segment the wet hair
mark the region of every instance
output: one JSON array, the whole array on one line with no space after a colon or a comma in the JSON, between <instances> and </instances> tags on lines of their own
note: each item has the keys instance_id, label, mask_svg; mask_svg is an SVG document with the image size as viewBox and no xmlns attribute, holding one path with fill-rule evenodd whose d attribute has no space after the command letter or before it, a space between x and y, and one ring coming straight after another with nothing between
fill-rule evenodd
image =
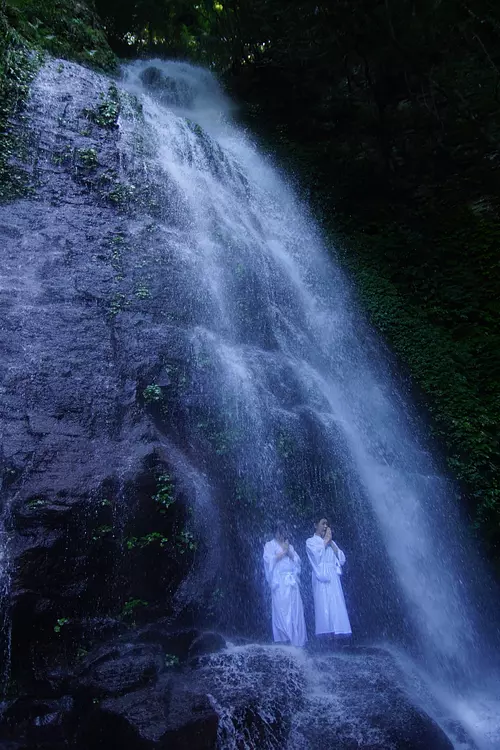
<instances>
[{"instance_id":1,"label":"wet hair","mask_svg":"<svg viewBox=\"0 0 500 750\"><path fill-rule=\"evenodd\" d=\"M314 516L314 526L316 527L319 523L321 520L326 519L329 526L330 524L329 517L327 513L316 513Z\"/></svg>"},{"instance_id":2,"label":"wet hair","mask_svg":"<svg viewBox=\"0 0 500 750\"><path fill-rule=\"evenodd\" d=\"M289 529L287 525L284 521L279 520L275 524L275 537L281 537L285 539L289 538Z\"/></svg>"}]
</instances>

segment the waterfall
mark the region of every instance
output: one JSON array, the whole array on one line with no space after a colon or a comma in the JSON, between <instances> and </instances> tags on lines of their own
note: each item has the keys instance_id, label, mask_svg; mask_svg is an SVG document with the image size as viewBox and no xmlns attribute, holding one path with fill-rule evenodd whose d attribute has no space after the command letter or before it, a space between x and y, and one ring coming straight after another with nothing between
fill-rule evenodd
<instances>
[{"instance_id":1,"label":"waterfall","mask_svg":"<svg viewBox=\"0 0 500 750\"><path fill-rule=\"evenodd\" d=\"M247 134L232 123L231 107L208 72L182 63L154 61L133 63L126 68L125 87L140 99L153 145L147 169L162 177L175 199L173 226L166 226L165 249L173 298L172 316L179 326L186 326L195 357L207 360L212 373L202 392L206 409L217 413L229 435L227 448L235 474L251 482L267 522L284 513L296 521L299 515L289 488L301 486L308 509L327 508L339 519L350 516L349 527L359 525L358 545L374 545L368 554L351 546L352 567L387 556L392 570L381 571L377 586L384 589L384 575L394 588L389 595L400 599L396 618L403 612L415 643L430 666L469 671L477 657L477 619L470 597L470 568L476 565L471 541L461 524L452 487L436 466L417 418L400 391L375 338L357 308L352 291L337 264L329 259L323 238L301 202L269 159L262 156ZM350 592L355 607L362 607L364 592ZM331 475L343 477L340 491L335 492ZM314 487L309 486L312 465L319 476ZM366 529L366 517L377 531Z\"/></svg>"},{"instance_id":2,"label":"waterfall","mask_svg":"<svg viewBox=\"0 0 500 750\"><path fill-rule=\"evenodd\" d=\"M490 594L480 557L462 519L458 491L442 471L422 423L388 354L358 307L355 291L306 206L269 156L264 155L246 131L235 123L234 108L210 72L184 63L153 60L127 64L110 104L105 104L110 80L67 63L64 74L53 60L40 71L30 100L31 116L38 119L41 149L68 159L54 120L62 127L73 117L75 138L88 138L81 124L88 90L100 91L102 117L120 111L114 136L119 161L93 184L83 168L75 167L81 190L73 201L85 224L78 242L96 242L100 230L113 220L122 251L112 251L113 275L96 270L96 289L76 275L74 285L84 305L98 307L108 294L112 331L105 355L112 364L98 363L94 377L112 404L100 422L92 423L92 449L81 460L73 482L80 493L105 463L112 464L123 485L156 438L192 508L192 523L204 551L177 593L178 612L189 602L212 603L225 631L269 639L267 603L261 564L262 547L278 517L286 518L294 531L293 544L303 559L315 512L324 510L332 519L335 538L347 554L345 589L355 635L367 643L385 643L425 679L461 694L473 684L479 692L492 674L492 645L482 609ZM306 679L309 704L318 712L333 681L318 680L303 656L270 647L234 647L229 667L226 655L215 657L209 669L222 674L219 694L211 696L225 720L226 747L238 746L230 713L223 705L225 672L265 653L292 664L291 706ZM148 428L137 428L131 400L128 361L140 362L136 369L154 397ZM61 196L61 184L35 162L33 166L47 206ZM23 348L27 368L44 358L36 340ZM107 207L94 212L83 196L88 187ZM113 411L114 387L125 407L119 416ZM80 145L79 158L92 162L98 156ZM307 709L294 730L299 748ZM350 667L338 657L333 667L350 676ZM350 699L340 696L338 712L348 714ZM45 480L38 475L31 481L38 493ZM20 328L31 311L19 308ZM149 316L139 335L134 326L145 323L140 303ZM7 574L2 577L3 596L9 595ZM93 338L106 336L104 322ZM103 159L111 147L102 138ZM112 381L109 368L122 369ZM98 252L85 262L99 263ZM91 346L91 334L80 347Z\"/></svg>"}]
</instances>

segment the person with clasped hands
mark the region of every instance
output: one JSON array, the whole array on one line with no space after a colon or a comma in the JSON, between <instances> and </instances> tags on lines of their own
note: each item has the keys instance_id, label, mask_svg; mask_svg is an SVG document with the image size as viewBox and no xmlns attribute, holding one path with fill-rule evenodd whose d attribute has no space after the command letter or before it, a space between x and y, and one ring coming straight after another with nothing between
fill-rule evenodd
<instances>
[{"instance_id":1,"label":"person with clasped hands","mask_svg":"<svg viewBox=\"0 0 500 750\"><path fill-rule=\"evenodd\" d=\"M312 581L315 615L315 629L316 635L331 634L348 636L352 633L341 583L342 567L345 563L346 559L344 554L332 539L332 533L326 517L318 517L315 521L315 534L306 540L307 553L312 569Z\"/></svg>"},{"instance_id":2,"label":"person with clasped hands","mask_svg":"<svg viewBox=\"0 0 500 750\"><path fill-rule=\"evenodd\" d=\"M293 547L289 542L289 532L284 522L277 522L275 529L275 535L273 539L265 544L263 556L265 575L271 590L272 606L272 624L274 641L288 643L300 647L304 645L307 639L302 600L299 585L301 562Z\"/></svg>"}]
</instances>

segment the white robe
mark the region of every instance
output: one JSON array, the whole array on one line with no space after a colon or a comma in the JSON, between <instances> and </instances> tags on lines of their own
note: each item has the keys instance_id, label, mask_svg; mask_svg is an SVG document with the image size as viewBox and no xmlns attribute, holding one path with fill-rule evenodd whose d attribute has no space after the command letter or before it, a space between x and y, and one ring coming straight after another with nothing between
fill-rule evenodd
<instances>
[{"instance_id":1,"label":"white robe","mask_svg":"<svg viewBox=\"0 0 500 750\"><path fill-rule=\"evenodd\" d=\"M306 541L306 549L312 568L312 582L315 610L315 631L317 635L328 633L348 635L352 633L346 607L341 582L342 567L346 560L344 553L340 549L338 558L330 544L326 548L323 539L316 534Z\"/></svg>"},{"instance_id":2,"label":"white robe","mask_svg":"<svg viewBox=\"0 0 500 750\"><path fill-rule=\"evenodd\" d=\"M265 544L263 558L266 579L271 589L272 601L272 622L274 642L289 642L293 645L300 647L304 645L307 639L302 600L299 587L299 578L301 567L300 558L290 544L293 560L287 555L280 560L276 557L282 550L281 546L275 539Z\"/></svg>"}]
</instances>

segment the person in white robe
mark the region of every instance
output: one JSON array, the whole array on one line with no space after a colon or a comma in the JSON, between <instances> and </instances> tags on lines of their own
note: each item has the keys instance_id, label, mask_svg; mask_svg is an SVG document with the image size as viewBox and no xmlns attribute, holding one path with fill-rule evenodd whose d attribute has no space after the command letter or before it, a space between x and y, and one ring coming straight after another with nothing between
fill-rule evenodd
<instances>
[{"instance_id":1,"label":"person in white robe","mask_svg":"<svg viewBox=\"0 0 500 750\"><path fill-rule=\"evenodd\" d=\"M302 600L299 585L299 579L301 567L300 558L288 540L288 532L285 525L279 521L276 527L275 539L265 544L263 556L265 576L271 590L272 606L272 623L274 642L289 642L296 647L302 647L307 639Z\"/></svg>"},{"instance_id":2,"label":"person in white robe","mask_svg":"<svg viewBox=\"0 0 500 750\"><path fill-rule=\"evenodd\" d=\"M338 635L351 635L351 628L344 597L341 581L342 567L345 563L346 559L344 554L332 539L332 534L326 518L319 518L315 524L315 534L306 541L307 554L312 568L312 583L315 613L315 631L317 635L332 633Z\"/></svg>"}]
</instances>

